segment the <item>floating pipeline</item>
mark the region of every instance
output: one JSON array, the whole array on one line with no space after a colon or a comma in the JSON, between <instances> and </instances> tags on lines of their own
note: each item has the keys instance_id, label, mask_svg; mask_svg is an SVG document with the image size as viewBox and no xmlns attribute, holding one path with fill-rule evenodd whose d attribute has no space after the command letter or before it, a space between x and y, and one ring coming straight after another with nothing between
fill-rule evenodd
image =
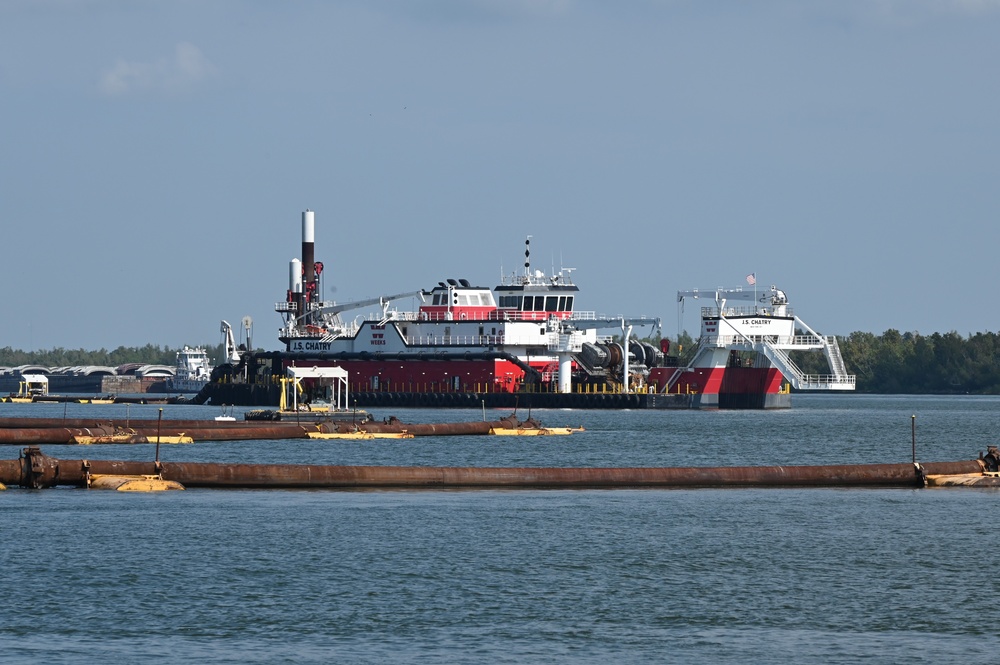
<instances>
[{"instance_id":1,"label":"floating pipeline","mask_svg":"<svg viewBox=\"0 0 1000 665\"><path fill-rule=\"evenodd\" d=\"M187 437L197 441L221 441L307 438L307 429L292 423L286 425L272 424L254 427L214 427L206 423L204 427L195 427L170 425L143 427L125 427L110 423L87 427L59 427L0 429L0 444L70 444L85 440L93 442L97 439L127 435L134 437L133 441L122 440L121 443L148 441L161 437L165 440L175 437Z\"/></svg>"},{"instance_id":2,"label":"floating pipeline","mask_svg":"<svg viewBox=\"0 0 1000 665\"><path fill-rule=\"evenodd\" d=\"M363 431L376 434L405 433L417 436L487 435L497 430L543 429L538 421L530 418L524 422L511 415L496 421L474 421L451 423L405 423L395 418L390 418L384 421L368 420L363 422L341 421L320 422L315 425L320 433L343 433L353 431Z\"/></svg>"},{"instance_id":3,"label":"floating pipeline","mask_svg":"<svg viewBox=\"0 0 1000 665\"><path fill-rule=\"evenodd\" d=\"M542 489L718 488L730 487L751 488L889 487L912 488L927 486L927 477L980 475L986 486L1000 486L1000 478L992 475L984 459L956 462L805 466L630 468L536 468L352 466L65 460L48 457L37 448L27 447L16 460L0 460L0 483L28 488L64 486L86 487L92 475L125 476L155 476L189 488L318 489L364 490L371 489L502 489L519 488Z\"/></svg>"},{"instance_id":4,"label":"floating pipeline","mask_svg":"<svg viewBox=\"0 0 1000 665\"><path fill-rule=\"evenodd\" d=\"M51 428L78 428L112 426L119 426L143 428L154 428L158 425L181 428L188 427L228 429L237 428L252 428L264 426L294 426L300 423L293 421L273 422L254 422L235 420L174 419L138 418L133 417L117 419L111 418L96 419L92 418L65 418L61 417L45 418L17 417L19 418L0 418L0 429ZM303 421L308 424L314 421Z\"/></svg>"},{"instance_id":5,"label":"floating pipeline","mask_svg":"<svg viewBox=\"0 0 1000 665\"><path fill-rule=\"evenodd\" d=\"M405 423L393 417L380 422L369 418L298 423L287 421L242 422L236 421L158 420L137 420L96 422L92 420L28 419L0 419L0 445L28 445L90 443L142 443L155 441L158 436L162 442L181 437L196 441L273 440L309 438L310 433L339 434L362 432L373 434L391 434L415 436L450 436L494 434L499 431L523 432L544 429L539 422L530 418L522 422L512 415L495 421L477 421L450 423Z\"/></svg>"}]
</instances>

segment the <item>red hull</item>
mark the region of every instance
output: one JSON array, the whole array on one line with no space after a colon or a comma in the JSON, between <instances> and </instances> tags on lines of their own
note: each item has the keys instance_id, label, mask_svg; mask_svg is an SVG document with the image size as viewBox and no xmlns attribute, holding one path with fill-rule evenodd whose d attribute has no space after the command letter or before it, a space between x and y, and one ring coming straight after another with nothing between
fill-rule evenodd
<instances>
[{"instance_id":1,"label":"red hull","mask_svg":"<svg viewBox=\"0 0 1000 665\"><path fill-rule=\"evenodd\" d=\"M668 392L683 394L777 394L781 391L783 376L777 368L718 367L720 368L694 368L689 371L683 371ZM661 392L678 368L655 368L650 371L649 384L655 387L657 392Z\"/></svg>"},{"instance_id":2,"label":"red hull","mask_svg":"<svg viewBox=\"0 0 1000 665\"><path fill-rule=\"evenodd\" d=\"M340 367L349 373L349 391L353 393L374 391L418 393L467 392L515 392L517 386L524 377L524 371L516 365L506 360L422 360L408 359L400 361L376 360L340 360L330 363L308 363L322 366L329 365Z\"/></svg>"}]
</instances>

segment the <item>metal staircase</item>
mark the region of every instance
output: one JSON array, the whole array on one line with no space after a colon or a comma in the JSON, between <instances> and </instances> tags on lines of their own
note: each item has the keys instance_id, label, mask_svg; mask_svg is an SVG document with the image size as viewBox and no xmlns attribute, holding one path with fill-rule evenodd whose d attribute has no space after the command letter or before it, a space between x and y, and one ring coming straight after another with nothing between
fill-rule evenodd
<instances>
[{"instance_id":1,"label":"metal staircase","mask_svg":"<svg viewBox=\"0 0 1000 665\"><path fill-rule=\"evenodd\" d=\"M845 364L842 357L836 337L832 336L824 338L824 352L831 369L836 376L848 376Z\"/></svg>"},{"instance_id":2,"label":"metal staircase","mask_svg":"<svg viewBox=\"0 0 1000 665\"><path fill-rule=\"evenodd\" d=\"M856 376L847 374L836 337L797 336L791 340L780 343L776 340L762 340L753 344L754 350L765 355L772 364L778 368L793 387L798 390L855 390ZM806 374L792 361L786 350L814 350L818 348L822 349L832 372L828 375Z\"/></svg>"},{"instance_id":3,"label":"metal staircase","mask_svg":"<svg viewBox=\"0 0 1000 665\"><path fill-rule=\"evenodd\" d=\"M690 367L727 367L727 363L749 360L753 366L758 366L752 358L739 358L738 352L753 352L767 359L793 388L800 390L833 391L855 390L856 377L847 373L836 337L819 335L797 316L793 314L786 294L774 285L760 293L755 286L753 292L740 288L678 291L677 298L682 310L685 299L712 300L714 304L701 307L702 326L699 349ZM805 374L788 355L793 351L822 351L832 374ZM667 390L680 378L679 368L665 385Z\"/></svg>"}]
</instances>

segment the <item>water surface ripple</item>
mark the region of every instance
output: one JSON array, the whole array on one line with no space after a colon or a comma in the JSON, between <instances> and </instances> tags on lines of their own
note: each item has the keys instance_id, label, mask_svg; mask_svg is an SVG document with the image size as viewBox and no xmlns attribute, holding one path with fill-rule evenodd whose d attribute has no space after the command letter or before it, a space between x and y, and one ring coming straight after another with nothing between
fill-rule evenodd
<instances>
[{"instance_id":1,"label":"water surface ripple","mask_svg":"<svg viewBox=\"0 0 1000 665\"><path fill-rule=\"evenodd\" d=\"M655 663L899 663L995 663L1000 655L996 517L1000 492L992 490L862 490L308 491L194 491L135 495L64 488L0 493L4 594L0 625L0 662L242 662ZM549 411L533 413L550 425L584 425L588 431L575 436L525 439L469 437L357 442L280 441L211 443L161 447L161 458L190 461L536 466L672 466L905 462L911 457L911 416L916 414L918 457L926 461L969 460L994 441L999 398L868 397L796 396L793 410L777 412L633 412ZM152 446L44 446L45 453L64 458L152 459ZM102 413L120 417L121 406L3 405L0 416ZM482 412L396 411L405 420L481 419ZM164 417L212 417L212 407L166 407ZM131 407L130 417L147 417L157 409ZM14 458L18 448L8 446L0 455Z\"/></svg>"}]
</instances>

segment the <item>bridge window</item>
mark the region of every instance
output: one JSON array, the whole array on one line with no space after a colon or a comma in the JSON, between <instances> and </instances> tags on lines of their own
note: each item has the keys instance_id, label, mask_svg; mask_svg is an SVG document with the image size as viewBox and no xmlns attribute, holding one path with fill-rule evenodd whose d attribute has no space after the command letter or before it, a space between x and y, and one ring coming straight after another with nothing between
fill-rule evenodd
<instances>
[{"instance_id":1,"label":"bridge window","mask_svg":"<svg viewBox=\"0 0 1000 665\"><path fill-rule=\"evenodd\" d=\"M545 312L553 312L557 311L558 300L558 296L547 296L545 304Z\"/></svg>"}]
</instances>

